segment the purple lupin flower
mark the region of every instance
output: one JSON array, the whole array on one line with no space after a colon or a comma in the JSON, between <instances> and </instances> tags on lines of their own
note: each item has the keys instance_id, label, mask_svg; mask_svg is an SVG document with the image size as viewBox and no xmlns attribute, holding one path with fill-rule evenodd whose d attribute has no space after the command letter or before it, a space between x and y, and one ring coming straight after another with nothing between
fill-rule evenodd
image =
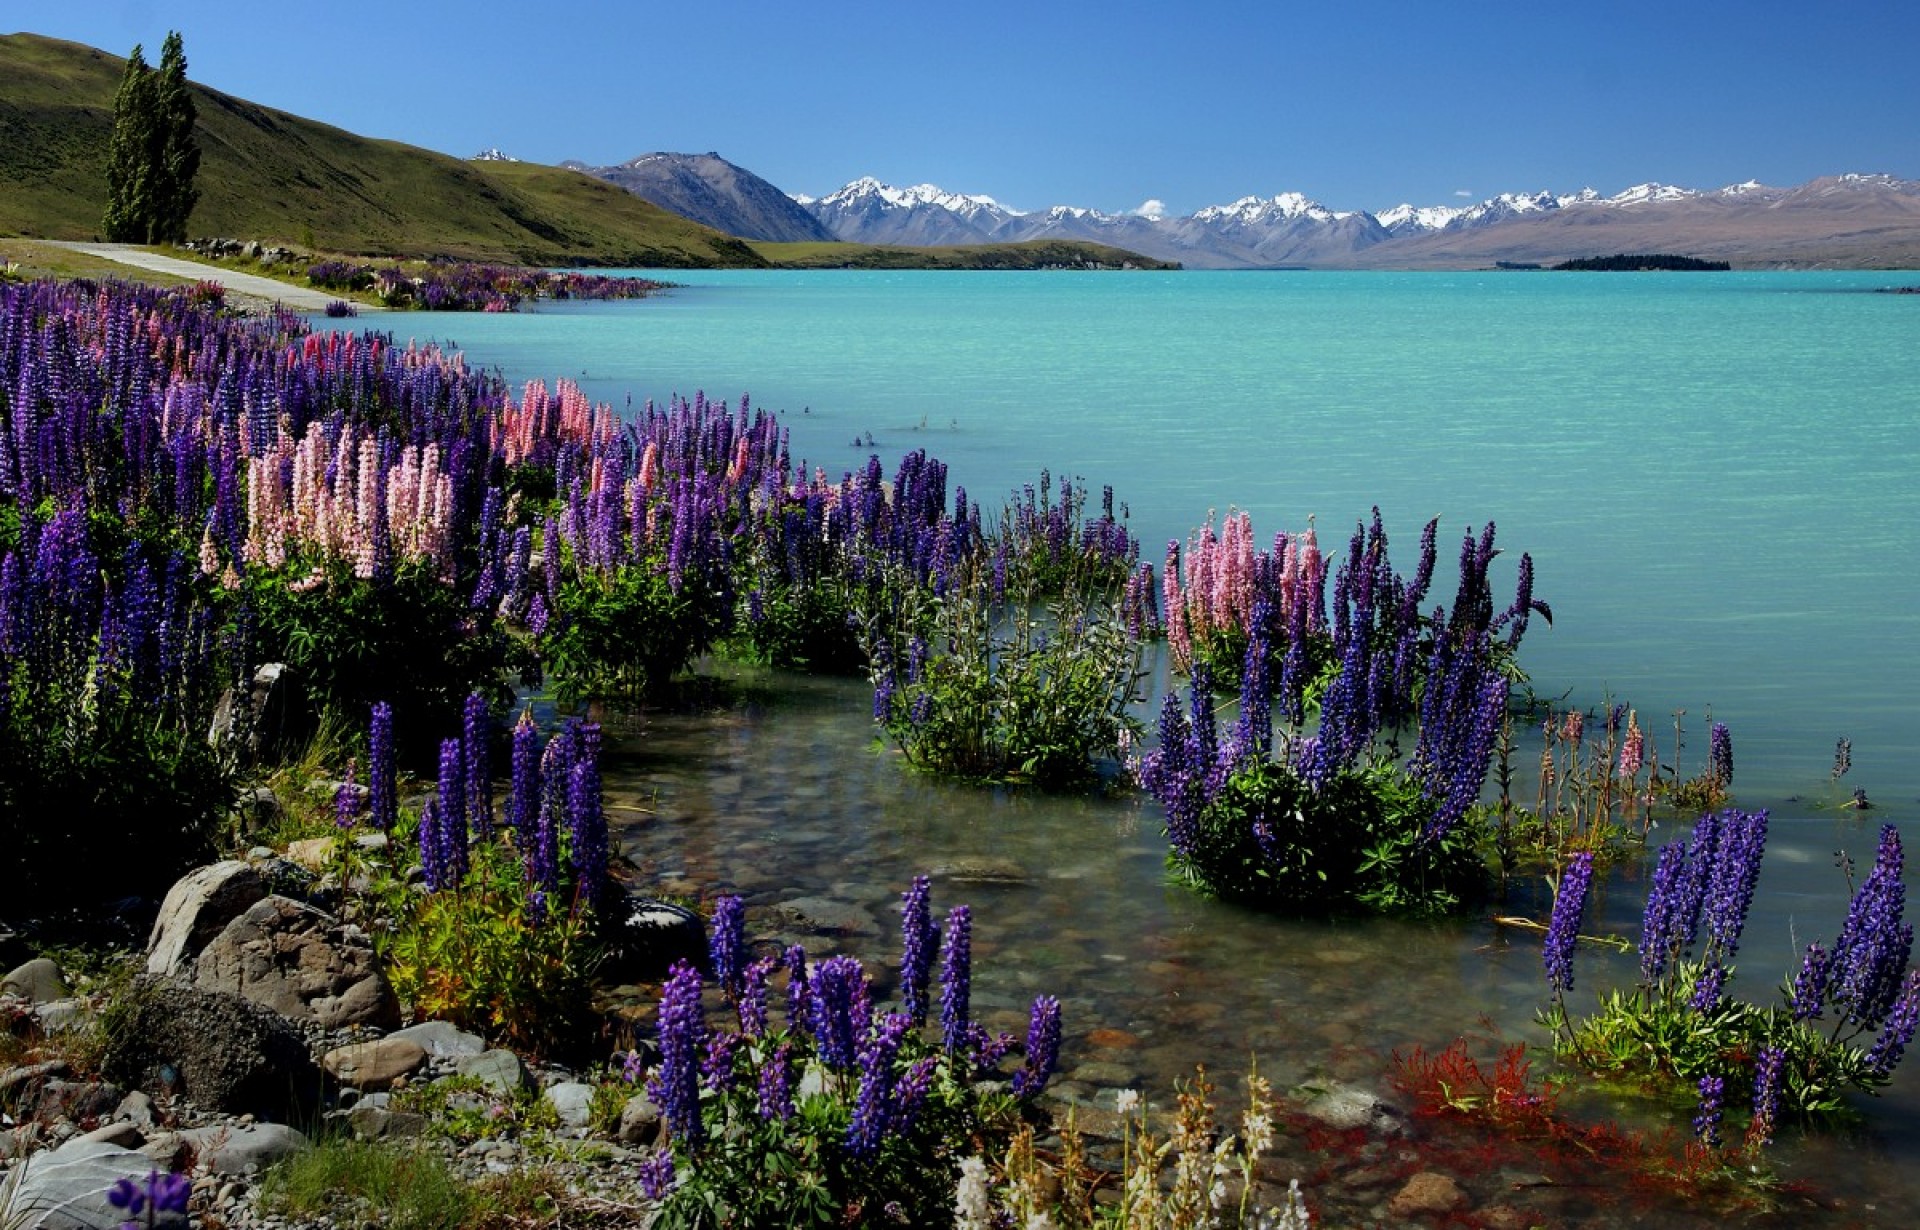
<instances>
[{"instance_id":1,"label":"purple lupin flower","mask_svg":"<svg viewBox=\"0 0 1920 1230\"><path fill-rule=\"evenodd\" d=\"M858 1055L859 1081L854 1110L847 1131L848 1151L856 1158L869 1158L877 1151L890 1126L895 1082L894 1065L911 1022L905 1014L890 1012L862 1042Z\"/></svg>"},{"instance_id":2,"label":"purple lupin flower","mask_svg":"<svg viewBox=\"0 0 1920 1230\"><path fill-rule=\"evenodd\" d=\"M349 830L356 822L361 810L362 792L357 783L358 767L357 758L349 757L342 781L337 788L335 797L336 827Z\"/></svg>"},{"instance_id":3,"label":"purple lupin flower","mask_svg":"<svg viewBox=\"0 0 1920 1230\"><path fill-rule=\"evenodd\" d=\"M1574 856L1562 874L1543 947L1543 962L1550 985L1557 996L1573 988L1572 963L1592 874L1593 856L1590 851L1583 851Z\"/></svg>"},{"instance_id":4,"label":"purple lupin flower","mask_svg":"<svg viewBox=\"0 0 1920 1230\"><path fill-rule=\"evenodd\" d=\"M1846 1022L1868 1029L1880 1027L1898 994L1913 944L1913 926L1904 922L1903 854L1898 832L1892 825L1883 826L1874 866L1853 897L1845 923L1829 957L1827 1002L1842 1008Z\"/></svg>"},{"instance_id":5,"label":"purple lupin flower","mask_svg":"<svg viewBox=\"0 0 1920 1230\"><path fill-rule=\"evenodd\" d=\"M437 892L449 887L443 861L443 843L438 832L441 826L439 801L430 796L422 806L417 833L423 880L429 892Z\"/></svg>"},{"instance_id":6,"label":"purple lupin flower","mask_svg":"<svg viewBox=\"0 0 1920 1230\"><path fill-rule=\"evenodd\" d=\"M763 1121L770 1123L783 1123L792 1118L794 1111L792 1092L793 1044L782 1041L766 1058L760 1070L757 1087L758 1111Z\"/></svg>"},{"instance_id":7,"label":"purple lupin flower","mask_svg":"<svg viewBox=\"0 0 1920 1230\"><path fill-rule=\"evenodd\" d=\"M901 998L907 1014L916 1029L925 1024L929 1008L929 982L939 934L931 918L929 877L916 876L909 891L903 895L902 924Z\"/></svg>"},{"instance_id":8,"label":"purple lupin flower","mask_svg":"<svg viewBox=\"0 0 1920 1230\"><path fill-rule=\"evenodd\" d=\"M735 1005L742 1035L751 1038L760 1038L766 1034L768 1026L768 1010L767 1003L769 979L776 963L772 958L764 957L749 963L741 977L741 988Z\"/></svg>"},{"instance_id":9,"label":"purple lupin flower","mask_svg":"<svg viewBox=\"0 0 1920 1230\"><path fill-rule=\"evenodd\" d=\"M797 1032L805 1028L810 1017L810 1003L809 992L810 978L805 951L800 944L793 944L786 949L781 962L788 976L786 1009L789 1030Z\"/></svg>"},{"instance_id":10,"label":"purple lupin flower","mask_svg":"<svg viewBox=\"0 0 1920 1230\"><path fill-rule=\"evenodd\" d=\"M709 1034L707 1046L701 1069L702 1083L705 1088L724 1094L733 1088L735 1073L735 1056L741 1040L738 1034L715 1031Z\"/></svg>"},{"instance_id":11,"label":"purple lupin flower","mask_svg":"<svg viewBox=\"0 0 1920 1230\"><path fill-rule=\"evenodd\" d=\"M590 910L598 908L606 891L609 857L609 839L602 802L600 778L593 755L585 754L570 767L568 778L567 814L571 842L569 859L574 875L576 897L581 907Z\"/></svg>"},{"instance_id":12,"label":"purple lupin flower","mask_svg":"<svg viewBox=\"0 0 1920 1230\"><path fill-rule=\"evenodd\" d=\"M370 824L381 833L390 831L397 817L397 786L392 725L393 717L390 705L383 701L374 703L371 710L369 733L368 797Z\"/></svg>"},{"instance_id":13,"label":"purple lupin flower","mask_svg":"<svg viewBox=\"0 0 1920 1230\"><path fill-rule=\"evenodd\" d=\"M1698 1083L1699 1102L1693 1124L1695 1135L1710 1148L1718 1148L1721 1143L1720 1128L1724 1098L1725 1086L1724 1077L1709 1075L1701 1077Z\"/></svg>"},{"instance_id":14,"label":"purple lupin flower","mask_svg":"<svg viewBox=\"0 0 1920 1230\"><path fill-rule=\"evenodd\" d=\"M462 744L465 759L463 769L468 819L477 837L483 842L491 839L493 828L493 800L490 759L492 724L486 700L476 691L468 696L464 706Z\"/></svg>"},{"instance_id":15,"label":"purple lupin flower","mask_svg":"<svg viewBox=\"0 0 1920 1230\"><path fill-rule=\"evenodd\" d=\"M1888 1076L1899 1063L1920 1024L1920 970L1909 970L1899 996L1888 1013L1880 1035L1866 1057L1868 1066L1882 1077Z\"/></svg>"},{"instance_id":16,"label":"purple lupin flower","mask_svg":"<svg viewBox=\"0 0 1920 1230\"><path fill-rule=\"evenodd\" d=\"M1673 929L1677 917L1675 906L1686 861L1686 848L1684 842L1671 842L1662 847L1658 857L1643 915L1639 952L1643 979L1650 986L1659 982L1669 963L1676 956Z\"/></svg>"},{"instance_id":17,"label":"purple lupin flower","mask_svg":"<svg viewBox=\"0 0 1920 1230\"><path fill-rule=\"evenodd\" d=\"M1750 1144L1761 1145L1771 1143L1779 1112L1786 1053L1782 1048L1762 1047L1756 1055L1752 1115L1748 1136Z\"/></svg>"},{"instance_id":18,"label":"purple lupin flower","mask_svg":"<svg viewBox=\"0 0 1920 1230\"><path fill-rule=\"evenodd\" d=\"M518 841L525 842L533 832L537 822L541 790L540 771L542 746L530 712L523 712L513 731L511 755L511 786L504 823L514 830Z\"/></svg>"},{"instance_id":19,"label":"purple lupin flower","mask_svg":"<svg viewBox=\"0 0 1920 1230\"><path fill-rule=\"evenodd\" d=\"M450 885L457 885L466 876L468 835L465 807L466 799L463 776L464 759L460 739L448 739L441 742L438 787L439 823L435 833L441 870Z\"/></svg>"},{"instance_id":20,"label":"purple lupin flower","mask_svg":"<svg viewBox=\"0 0 1920 1230\"><path fill-rule=\"evenodd\" d=\"M820 1060L830 1069L841 1072L851 1069L856 1063L858 1042L866 1030L871 1015L869 983L865 971L857 959L847 956L837 956L815 965L809 983L809 1017Z\"/></svg>"},{"instance_id":21,"label":"purple lupin flower","mask_svg":"<svg viewBox=\"0 0 1920 1230\"><path fill-rule=\"evenodd\" d=\"M673 1191L676 1184L676 1172L671 1148L661 1145L639 1165L640 1188L647 1199L655 1201L662 1200Z\"/></svg>"},{"instance_id":22,"label":"purple lupin flower","mask_svg":"<svg viewBox=\"0 0 1920 1230\"><path fill-rule=\"evenodd\" d=\"M1034 1000L1031 1010L1025 1062L1012 1079L1012 1091L1017 1098L1032 1099L1043 1090L1056 1067L1061 1039L1061 1010L1059 1001L1055 996L1043 995Z\"/></svg>"},{"instance_id":23,"label":"purple lupin flower","mask_svg":"<svg viewBox=\"0 0 1920 1230\"><path fill-rule=\"evenodd\" d=\"M1713 723L1710 733L1709 760L1709 773L1713 781L1723 789L1731 785L1733 778L1733 761L1729 728L1723 723Z\"/></svg>"},{"instance_id":24,"label":"purple lupin flower","mask_svg":"<svg viewBox=\"0 0 1920 1230\"><path fill-rule=\"evenodd\" d=\"M684 961L676 961L663 988L658 1024L658 1040L662 1057L649 1081L648 1096L659 1106L675 1139L695 1149L705 1137L699 1104L699 1064L705 1050L706 1029L701 1002L702 981L698 969Z\"/></svg>"},{"instance_id":25,"label":"purple lupin flower","mask_svg":"<svg viewBox=\"0 0 1920 1230\"><path fill-rule=\"evenodd\" d=\"M971 945L971 914L968 905L956 905L949 913L943 944L941 1017L944 1048L950 1057L960 1055L969 1037L970 1017Z\"/></svg>"},{"instance_id":26,"label":"purple lupin flower","mask_svg":"<svg viewBox=\"0 0 1920 1230\"><path fill-rule=\"evenodd\" d=\"M744 901L735 894L718 898L712 919L709 940L710 965L717 985L729 999L738 999L740 980L745 964L746 943L744 928Z\"/></svg>"},{"instance_id":27,"label":"purple lupin flower","mask_svg":"<svg viewBox=\"0 0 1920 1230\"><path fill-rule=\"evenodd\" d=\"M1828 973L1830 966L1826 950L1818 942L1807 945L1802 965L1793 982L1790 999L1790 1011L1792 1019L1797 1022L1820 1018L1823 1012L1826 997Z\"/></svg>"},{"instance_id":28,"label":"purple lupin flower","mask_svg":"<svg viewBox=\"0 0 1920 1230\"><path fill-rule=\"evenodd\" d=\"M1719 1006L1727 975L1727 968L1715 957L1710 957L1704 964L1698 977L1689 1004L1693 1011L1703 1014L1712 1012Z\"/></svg>"}]
</instances>

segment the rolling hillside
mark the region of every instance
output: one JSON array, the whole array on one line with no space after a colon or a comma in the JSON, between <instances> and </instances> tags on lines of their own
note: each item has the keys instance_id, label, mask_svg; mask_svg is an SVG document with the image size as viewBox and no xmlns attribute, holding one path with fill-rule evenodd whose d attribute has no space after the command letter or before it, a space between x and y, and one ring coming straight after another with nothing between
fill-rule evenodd
<instances>
[{"instance_id":1,"label":"rolling hillside","mask_svg":"<svg viewBox=\"0 0 1920 1230\"><path fill-rule=\"evenodd\" d=\"M761 266L766 262L744 243L665 211L601 180L568 170L514 162L470 162L392 141L373 140L195 85L203 196L189 224L189 233L256 239L334 252L374 255L434 255L520 263L619 266ZM30 34L0 35L0 234L67 239L97 238L105 194L104 161L123 58L80 45Z\"/></svg>"}]
</instances>

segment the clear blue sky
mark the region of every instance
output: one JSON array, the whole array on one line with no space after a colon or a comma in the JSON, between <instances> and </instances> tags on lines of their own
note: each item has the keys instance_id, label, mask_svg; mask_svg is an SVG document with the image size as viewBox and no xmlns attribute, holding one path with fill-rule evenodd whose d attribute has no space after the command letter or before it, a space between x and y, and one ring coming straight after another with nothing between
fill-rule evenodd
<instances>
[{"instance_id":1,"label":"clear blue sky","mask_svg":"<svg viewBox=\"0 0 1920 1230\"><path fill-rule=\"evenodd\" d=\"M359 132L465 156L492 145L529 161L613 163L650 150L716 151L790 191L819 195L861 175L990 195L1022 209L1066 203L1119 211L1156 199L1178 214L1245 195L1298 191L1341 209L1451 203L1505 191L1598 189L1608 194L1645 179L1708 188L1752 178L1782 186L1849 170L1920 178L1920 110L1913 85L1920 7L1911 0L1698 0L1420 4L1215 0L1196 3L813 3L334 0L283 4L218 0L5 0L0 29L27 29L125 54L137 40L153 59L168 28L182 29L193 78L218 89Z\"/></svg>"}]
</instances>

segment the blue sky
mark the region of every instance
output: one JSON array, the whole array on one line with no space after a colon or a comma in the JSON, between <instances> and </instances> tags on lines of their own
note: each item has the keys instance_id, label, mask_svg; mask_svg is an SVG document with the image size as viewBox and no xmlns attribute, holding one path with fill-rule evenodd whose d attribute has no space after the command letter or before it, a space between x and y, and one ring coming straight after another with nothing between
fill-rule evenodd
<instances>
[{"instance_id":1,"label":"blue sky","mask_svg":"<svg viewBox=\"0 0 1920 1230\"><path fill-rule=\"evenodd\" d=\"M1204 4L813 3L328 0L307 4L177 0L80 0L65 4L6 4L0 29L22 28L123 53L142 41L153 59L168 28L182 30L194 79L230 93L360 132L464 156L493 145L528 161L613 163L650 150L716 151L792 192L823 193L861 175L990 195L1021 209L1068 203L1119 212L1155 199L1177 214L1246 195L1298 191L1339 209L1454 203L1507 191L1617 190L1647 180L1710 188L1751 178L1782 186L1849 170L1920 178L1911 55L1920 42L1920 5L1903 2L1666 0L1565 4L1437 0L1424 4L1215 0Z\"/></svg>"}]
</instances>

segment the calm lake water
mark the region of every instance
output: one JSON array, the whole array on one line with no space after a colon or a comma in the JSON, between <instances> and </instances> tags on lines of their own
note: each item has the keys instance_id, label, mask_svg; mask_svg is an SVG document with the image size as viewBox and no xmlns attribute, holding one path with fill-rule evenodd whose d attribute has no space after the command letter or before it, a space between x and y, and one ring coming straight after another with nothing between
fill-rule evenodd
<instances>
[{"instance_id":1,"label":"calm lake water","mask_svg":"<svg viewBox=\"0 0 1920 1230\"><path fill-rule=\"evenodd\" d=\"M1780 275L670 273L684 288L640 304L556 305L508 317L406 318L398 327L437 331L513 381L570 377L614 405L696 391L781 411L799 455L830 472L925 447L988 506L1044 468L1114 487L1153 560L1217 509L1247 508L1261 537L1316 520L1331 546L1377 503L1408 564L1422 523L1438 514L1447 544L1491 518L1511 559L1528 550L1556 624L1531 629L1522 658L1541 694L1633 703L1669 761L1673 710L1687 710L1689 773L1705 757L1704 714L1732 727L1739 804L1772 809L1773 837L1735 988L1762 1000L1811 938L1831 940L1846 912L1835 849L1869 860L1878 823L1910 824L1920 798L1920 346L1920 298L1864 293L1920 274ZM1281 923L1196 898L1165 883L1158 807L1135 800L1061 800L952 788L909 776L873 745L865 689L850 682L751 676L723 713L637 718L614 743L608 774L630 850L666 883L694 892L740 891L769 928L791 898L855 910L844 949L890 956L899 892L916 871L938 869L935 904L974 903L982 997L1013 1020L1034 993L1057 991L1069 1009L1069 1092L1092 1098L1129 1083L1161 1095L1198 1060L1228 1080L1253 1056L1282 1084L1331 1075L1380 1086L1393 1047L1440 1047L1486 1020L1502 1037L1540 1042L1538 940L1477 920L1445 925ZM1846 1202L1834 1222L1901 1225L1920 1219L1920 1072L1906 1071L1856 1132L1785 1144L1781 1168ZM1643 869L1623 867L1608 888L1603 924L1635 937ZM1630 967L1584 951L1575 1005ZM1841 790L1828 776L1837 737L1851 738L1854 767ZM1863 818L1835 806L1856 785L1878 805ZM1540 915L1540 892L1528 885L1506 908ZM1538 1210L1557 1222L1587 1218L1571 1205Z\"/></svg>"}]
</instances>

